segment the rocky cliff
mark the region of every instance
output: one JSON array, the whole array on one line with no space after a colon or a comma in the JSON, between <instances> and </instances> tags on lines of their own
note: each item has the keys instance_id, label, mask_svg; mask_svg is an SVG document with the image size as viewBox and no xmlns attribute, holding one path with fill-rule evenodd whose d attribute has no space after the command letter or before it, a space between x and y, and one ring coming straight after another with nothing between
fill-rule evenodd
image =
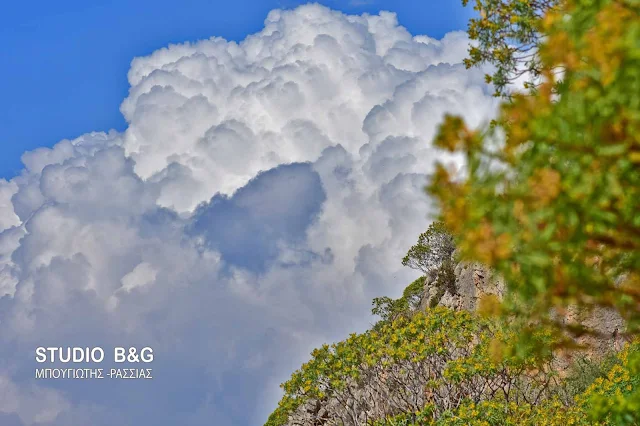
<instances>
[{"instance_id":1,"label":"rocky cliff","mask_svg":"<svg viewBox=\"0 0 640 426\"><path fill-rule=\"evenodd\" d=\"M466 310L474 312L478 309L480 299L486 295L496 295L500 300L504 296L505 284L501 278L494 275L491 270L478 263L461 262L457 264L454 271L455 277L455 284L451 290L440 294L433 278L427 277L420 306L422 310L438 305L457 310ZM579 312L574 309L569 309L563 320L571 323L577 322L589 329L595 331L597 335L584 336L577 339L578 343L583 344L587 347L589 356L598 357L603 355L612 350L619 350L625 341L621 334L624 328L624 321L615 310L599 307L590 312Z\"/></svg>"}]
</instances>

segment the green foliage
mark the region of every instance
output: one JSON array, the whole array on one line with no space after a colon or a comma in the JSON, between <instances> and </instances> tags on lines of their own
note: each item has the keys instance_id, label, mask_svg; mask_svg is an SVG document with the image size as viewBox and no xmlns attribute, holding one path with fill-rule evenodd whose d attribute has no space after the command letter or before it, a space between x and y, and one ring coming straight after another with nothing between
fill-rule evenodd
<instances>
[{"instance_id":1,"label":"green foliage","mask_svg":"<svg viewBox=\"0 0 640 426\"><path fill-rule=\"evenodd\" d=\"M618 354L610 353L605 356L601 359L592 359L583 355L576 358L572 363L568 370L560 388L558 390L558 397L566 404L570 404L579 395L584 393L592 384L597 379L606 377L608 372L616 365L618 365L622 363Z\"/></svg>"},{"instance_id":2,"label":"green foliage","mask_svg":"<svg viewBox=\"0 0 640 426\"><path fill-rule=\"evenodd\" d=\"M443 222L434 222L429 226L428 230L420 235L416 244L410 248L408 252L402 261L403 265L420 271L426 275L434 275L445 260L450 260L455 250L455 246L453 238L444 226Z\"/></svg>"},{"instance_id":3,"label":"green foliage","mask_svg":"<svg viewBox=\"0 0 640 426\"><path fill-rule=\"evenodd\" d=\"M434 222L429 226L428 230L420 235L416 244L411 247L402 261L403 265L420 271L425 274L425 283L436 288L436 292L428 303L430 308L436 307L447 291L451 294L456 294L456 279L454 271L455 265L453 257L455 250L455 244L452 235L447 231L442 222ZM391 312L394 308L402 310L403 308L397 305L398 302L385 298L374 299L375 311L381 311L378 307L384 304L385 308L384 312Z\"/></svg>"},{"instance_id":4,"label":"green foliage","mask_svg":"<svg viewBox=\"0 0 640 426\"><path fill-rule=\"evenodd\" d=\"M443 287L438 287L435 294L429 301L429 308L433 308L437 307L440 302L446 291L447 290Z\"/></svg>"},{"instance_id":5,"label":"green foliage","mask_svg":"<svg viewBox=\"0 0 640 426\"><path fill-rule=\"evenodd\" d=\"M476 0L474 8L480 16L470 20L468 31L470 38L476 42L469 50L469 58L465 60L465 64L468 68L486 63L492 64L495 68L494 75L486 75L486 82L494 84L496 96L508 96L507 85L524 76L529 75L526 87L534 88L538 79L542 75L543 67L537 54L541 41L541 35L540 27L542 19L548 11L560 5L560 0ZM463 0L463 4L467 6L468 0Z\"/></svg>"},{"instance_id":6,"label":"green foliage","mask_svg":"<svg viewBox=\"0 0 640 426\"><path fill-rule=\"evenodd\" d=\"M413 413L403 413L396 416L375 421L373 426L450 426L454 425L465 426L469 425L480 426L537 426L544 425L553 426L576 425L637 425L640 418L638 394L640 387L640 380L634 363L639 361L637 357L640 346L636 343L619 354L615 360L610 359L595 367L604 369L604 374L597 378L570 403L564 403L554 396L534 404L526 401L522 402L509 401L503 398L492 398L477 402L467 399L453 409L445 411L439 416L433 416L433 406L427 404L423 410ZM635 399L635 405L628 403ZM612 366L605 370L607 364Z\"/></svg>"},{"instance_id":7,"label":"green foliage","mask_svg":"<svg viewBox=\"0 0 640 426\"><path fill-rule=\"evenodd\" d=\"M446 259L438 269L437 276L433 285L436 289L436 294L429 300L429 307L432 308L436 307L440 302L445 293L448 292L453 295L457 294L456 279L454 268L454 261L451 259Z\"/></svg>"},{"instance_id":8,"label":"green foliage","mask_svg":"<svg viewBox=\"0 0 640 426\"><path fill-rule=\"evenodd\" d=\"M466 156L469 172L467 180L455 182L445 168L440 165L428 189L440 203L442 220L457 238L457 245L462 259L482 262L504 278L509 289L504 311L521 322L524 330L551 323L575 334L590 332L575 322L564 323L566 308L576 306L586 311L597 306L614 308L627 320L626 334L636 333L640 324L640 103L637 95L640 91L640 20L637 0L567 1L544 13L539 28L545 39L539 46L540 68L545 82L532 94L519 94L503 106L495 127L484 131L470 130L459 117L446 117L436 140L437 145L451 151L460 151ZM560 81L553 71L560 66L565 70ZM501 133L502 143L495 143Z\"/></svg>"},{"instance_id":9,"label":"green foliage","mask_svg":"<svg viewBox=\"0 0 640 426\"><path fill-rule=\"evenodd\" d=\"M551 357L523 359L509 356L498 359L493 356L495 342L505 342L513 338L512 333L494 323L477 318L470 313L438 307L424 313L419 312L409 318L401 317L392 322L383 323L379 329L352 335L346 340L332 345L326 345L312 352L312 359L293 374L290 380L283 385L285 394L269 425L274 426L291 419L298 424L340 424L361 425L400 414L420 412L429 407L429 415L437 418L468 400L477 403L487 398L497 398L517 402L533 402L542 399L557 376L551 367ZM550 336L541 332L535 338L545 340Z\"/></svg>"},{"instance_id":10,"label":"green foliage","mask_svg":"<svg viewBox=\"0 0 640 426\"><path fill-rule=\"evenodd\" d=\"M406 287L401 298L395 300L388 297L384 297L374 298L373 305L372 314L381 317L381 321L386 322L391 322L403 316L406 317L410 315L418 309L424 290L425 277L420 277L412 282L409 286Z\"/></svg>"},{"instance_id":11,"label":"green foliage","mask_svg":"<svg viewBox=\"0 0 640 426\"><path fill-rule=\"evenodd\" d=\"M580 396L576 400L586 413L591 421L614 425L636 425L640 423L640 345L637 340L633 345L620 353L619 357L622 363L614 365L605 378L599 378Z\"/></svg>"},{"instance_id":12,"label":"green foliage","mask_svg":"<svg viewBox=\"0 0 640 426\"><path fill-rule=\"evenodd\" d=\"M454 296L457 292L456 283L455 268L455 264L453 259L449 258L445 259L439 269L435 284L438 289L442 289L448 292Z\"/></svg>"},{"instance_id":13,"label":"green foliage","mask_svg":"<svg viewBox=\"0 0 640 426\"><path fill-rule=\"evenodd\" d=\"M282 385L286 392L277 409L270 417L266 426L331 424L389 426L468 425L633 425L640 421L640 342L629 345L619 354L596 361L581 361L575 364L564 380L555 368L557 358L553 356L523 358L519 355L496 356L499 347L513 340L517 332L492 320L478 318L468 312L438 308L383 324L379 331L371 330L361 334L353 334L345 341L314 350L310 361L292 375L291 379ZM545 330L534 336L538 344L548 344L553 337ZM569 389L576 393L568 398L562 398L562 392Z\"/></svg>"},{"instance_id":14,"label":"green foliage","mask_svg":"<svg viewBox=\"0 0 640 426\"><path fill-rule=\"evenodd\" d=\"M425 280L424 276L415 280L408 286L407 286L403 292L402 300L404 300L408 310L411 311L416 311L419 307L420 302L421 302L424 289Z\"/></svg>"},{"instance_id":15,"label":"green foliage","mask_svg":"<svg viewBox=\"0 0 640 426\"><path fill-rule=\"evenodd\" d=\"M566 315L569 308L587 312L596 306L615 310L626 321L624 333L632 337L640 331L640 100L640 5L637 0L566 0L550 3L517 0L509 1L477 0L481 16L470 25L470 35L480 43L472 51L468 66L491 61L498 70L493 80L500 95L517 66L510 40L536 48L531 63L524 66L540 78L540 85L527 94L516 94L503 104L498 119L486 130L470 130L460 117L446 116L435 142L439 147L466 155L469 174L465 180L454 180L444 166L439 166L427 190L439 201L442 221L454 234L461 259L482 262L506 280L508 292L500 312L521 330L502 352L530 354L550 349L531 343L531 335L540 327L552 327L555 344L570 348L575 340L568 338L594 332ZM573 423L637 424L640 402L637 388L639 355L633 352L623 366L614 364L607 378L597 378L581 398L580 413Z\"/></svg>"}]
</instances>

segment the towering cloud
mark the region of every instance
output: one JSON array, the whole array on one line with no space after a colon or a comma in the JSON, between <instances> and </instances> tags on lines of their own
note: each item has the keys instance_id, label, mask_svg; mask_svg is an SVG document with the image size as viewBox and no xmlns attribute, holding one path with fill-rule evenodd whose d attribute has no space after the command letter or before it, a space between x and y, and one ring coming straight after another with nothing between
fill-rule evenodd
<instances>
[{"instance_id":1,"label":"towering cloud","mask_svg":"<svg viewBox=\"0 0 640 426\"><path fill-rule=\"evenodd\" d=\"M263 421L280 396L278 386L317 344L344 337L345 332L368 326L371 297L397 294L415 275L400 266L401 256L428 224L429 201L421 190L437 159L462 166L458 158L445 158L429 145L444 112L460 113L473 125L489 120L496 105L479 71L468 71L460 64L469 43L463 33L450 33L441 40L408 34L392 14L349 16L314 4L287 11L275 10L267 16L264 29L238 44L217 38L163 48L147 57L134 59L129 72L131 91L120 107L129 125L125 133L92 133L23 155L24 171L11 181L0 181L0 396L0 421L14 425L256 425ZM155 353L153 381L35 381L34 351L37 346L153 346Z\"/></svg>"}]
</instances>

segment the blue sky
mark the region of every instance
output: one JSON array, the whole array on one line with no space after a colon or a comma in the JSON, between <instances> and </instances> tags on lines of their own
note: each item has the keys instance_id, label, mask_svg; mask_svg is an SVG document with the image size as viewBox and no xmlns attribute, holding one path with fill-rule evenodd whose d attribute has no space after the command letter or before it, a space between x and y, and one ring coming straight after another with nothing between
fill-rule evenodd
<instances>
[{"instance_id":1,"label":"blue sky","mask_svg":"<svg viewBox=\"0 0 640 426\"><path fill-rule=\"evenodd\" d=\"M132 58L148 54L168 44L217 36L238 40L260 29L269 10L276 8L291 8L307 2L292 0L236 0L232 1L200 0L139 0L85 1L73 0L49 1L4 2L0 16L0 91L3 101L0 106L0 178L9 178L17 174L22 167L20 157L24 151L43 146L51 146L62 139L75 137L90 131L123 130L127 125L118 109L128 92L127 73ZM462 8L459 0L364 0L348 1L326 0L319 3L350 13L377 12L382 9L397 12L400 23L414 34L426 34L438 38L450 30L465 28L470 11Z\"/></svg>"}]
</instances>

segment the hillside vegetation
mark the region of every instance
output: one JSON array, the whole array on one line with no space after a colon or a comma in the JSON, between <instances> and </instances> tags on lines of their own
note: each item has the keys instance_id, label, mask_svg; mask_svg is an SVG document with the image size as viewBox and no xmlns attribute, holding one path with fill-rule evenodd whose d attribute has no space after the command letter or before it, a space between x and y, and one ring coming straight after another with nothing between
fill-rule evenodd
<instances>
[{"instance_id":1,"label":"hillside vegetation","mask_svg":"<svg viewBox=\"0 0 640 426\"><path fill-rule=\"evenodd\" d=\"M465 155L468 173L462 180L441 164L426 189L439 205L438 219L409 251L402 263L423 272L423 277L410 285L401 299L375 298L373 312L382 318L370 331L313 351L312 358L283 385L285 395L266 425L569 425L636 425L640 423L640 182L640 2L636 0L476 0L477 18L470 21L469 36L477 42L470 50L467 67L490 62L496 71L486 78L504 99L499 115L487 128L470 129L459 116L446 116L434 142L437 147ZM468 303L470 291L463 284L461 268L481 263L499 283L497 290L475 295L473 303ZM612 332L606 324L588 321L599 312L620 323ZM512 92L510 84L525 79L525 91Z\"/></svg>"}]
</instances>

